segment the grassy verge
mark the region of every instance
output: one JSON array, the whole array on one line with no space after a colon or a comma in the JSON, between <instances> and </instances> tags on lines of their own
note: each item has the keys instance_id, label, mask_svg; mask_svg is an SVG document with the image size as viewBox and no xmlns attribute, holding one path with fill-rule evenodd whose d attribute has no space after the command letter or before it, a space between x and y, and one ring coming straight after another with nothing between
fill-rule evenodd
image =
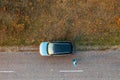
<instances>
[{"instance_id":1,"label":"grassy verge","mask_svg":"<svg viewBox=\"0 0 120 80\"><path fill-rule=\"evenodd\" d=\"M0 3L0 46L8 46L35 45L39 45L40 42L45 41L56 41L65 40L74 41L76 45L91 46L98 45L111 45L109 46L116 45L120 45L120 0L111 0L113 1L105 0L22 0L18 1L16 0L12 1L6 0L1 0Z\"/></svg>"}]
</instances>

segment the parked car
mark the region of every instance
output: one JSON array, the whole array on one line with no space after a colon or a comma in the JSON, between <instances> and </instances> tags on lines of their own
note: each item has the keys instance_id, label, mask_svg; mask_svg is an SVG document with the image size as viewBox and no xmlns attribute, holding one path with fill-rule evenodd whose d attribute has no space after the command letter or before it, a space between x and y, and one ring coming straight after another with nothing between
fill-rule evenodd
<instances>
[{"instance_id":1,"label":"parked car","mask_svg":"<svg viewBox=\"0 0 120 80\"><path fill-rule=\"evenodd\" d=\"M46 56L59 55L72 54L73 54L73 46L71 42L66 42L60 41L58 42L43 42L41 43L39 49L41 57L42 56Z\"/></svg>"}]
</instances>

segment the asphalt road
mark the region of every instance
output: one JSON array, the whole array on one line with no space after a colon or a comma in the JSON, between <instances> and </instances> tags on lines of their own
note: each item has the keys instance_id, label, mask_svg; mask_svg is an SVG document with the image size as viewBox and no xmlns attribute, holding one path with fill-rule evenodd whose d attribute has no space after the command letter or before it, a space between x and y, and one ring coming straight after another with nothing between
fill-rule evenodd
<instances>
[{"instance_id":1,"label":"asphalt road","mask_svg":"<svg viewBox=\"0 0 120 80\"><path fill-rule=\"evenodd\" d=\"M4 53L6 52L0 53L0 80L120 80L120 51L82 51L80 52L75 52L77 53L73 55L61 56L43 57L38 54L40 53L34 52L35 53L31 52L21 53L20 52L16 53ZM74 67L72 61L73 58L77 58L78 62L78 63L77 67Z\"/></svg>"}]
</instances>

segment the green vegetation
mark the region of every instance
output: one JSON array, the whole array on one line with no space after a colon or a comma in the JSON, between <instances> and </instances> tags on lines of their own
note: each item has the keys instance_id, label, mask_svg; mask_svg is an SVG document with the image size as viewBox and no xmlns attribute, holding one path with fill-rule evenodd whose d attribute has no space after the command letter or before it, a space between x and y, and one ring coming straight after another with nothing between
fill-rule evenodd
<instances>
[{"instance_id":1,"label":"green vegetation","mask_svg":"<svg viewBox=\"0 0 120 80\"><path fill-rule=\"evenodd\" d=\"M53 41L58 40L56 41L65 40L73 41L76 43L74 44L83 45L120 45L120 0L0 0L0 46L27 45L39 45L40 42L45 41Z\"/></svg>"}]
</instances>

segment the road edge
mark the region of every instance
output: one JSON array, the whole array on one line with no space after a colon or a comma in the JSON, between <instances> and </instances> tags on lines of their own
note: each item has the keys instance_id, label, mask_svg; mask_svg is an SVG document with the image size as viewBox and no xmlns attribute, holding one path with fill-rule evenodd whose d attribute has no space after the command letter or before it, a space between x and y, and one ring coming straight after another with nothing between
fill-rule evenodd
<instances>
[{"instance_id":1,"label":"road edge","mask_svg":"<svg viewBox=\"0 0 120 80\"><path fill-rule=\"evenodd\" d=\"M2 46L4 47L0 47L0 52L38 52L39 51L39 47L37 46Z\"/></svg>"},{"instance_id":2,"label":"road edge","mask_svg":"<svg viewBox=\"0 0 120 80\"><path fill-rule=\"evenodd\" d=\"M39 46L5 46L1 47L0 45L0 52L39 52ZM120 50L120 46L116 45L117 46L75 46L77 47L73 50L78 51L83 51L96 50Z\"/></svg>"}]
</instances>

